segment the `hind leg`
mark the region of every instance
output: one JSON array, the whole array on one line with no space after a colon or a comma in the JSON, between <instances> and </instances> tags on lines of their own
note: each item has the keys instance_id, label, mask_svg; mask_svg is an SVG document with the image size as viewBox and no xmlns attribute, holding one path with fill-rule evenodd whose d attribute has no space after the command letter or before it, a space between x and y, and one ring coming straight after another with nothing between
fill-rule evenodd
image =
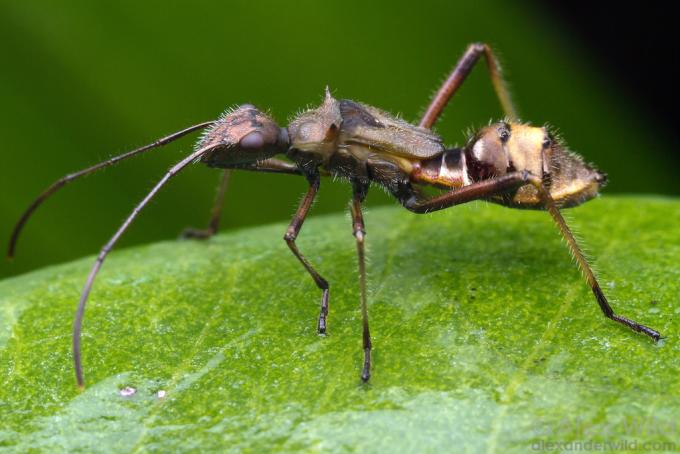
<instances>
[{"instance_id":1,"label":"hind leg","mask_svg":"<svg viewBox=\"0 0 680 454\"><path fill-rule=\"evenodd\" d=\"M490 47L483 43L472 43L468 48L448 77L437 92L420 121L419 126L430 129L436 123L445 107L472 70L480 57L484 55L489 73L494 89L503 109L504 113L509 120L517 120L516 110L511 100L508 88L502 77L499 64Z\"/></svg>"}]
</instances>

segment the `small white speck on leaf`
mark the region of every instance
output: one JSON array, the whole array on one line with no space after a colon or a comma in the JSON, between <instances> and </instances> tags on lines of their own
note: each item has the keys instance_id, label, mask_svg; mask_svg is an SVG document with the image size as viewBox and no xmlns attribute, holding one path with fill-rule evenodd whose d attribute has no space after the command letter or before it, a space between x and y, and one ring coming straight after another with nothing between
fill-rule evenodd
<instances>
[{"instance_id":1,"label":"small white speck on leaf","mask_svg":"<svg viewBox=\"0 0 680 454\"><path fill-rule=\"evenodd\" d=\"M127 387L122 388L119 392L119 394L123 397L129 397L135 394L137 390L135 388L127 386Z\"/></svg>"},{"instance_id":2,"label":"small white speck on leaf","mask_svg":"<svg viewBox=\"0 0 680 454\"><path fill-rule=\"evenodd\" d=\"M157 398L161 399L165 397L166 395L166 391L164 390L158 390L156 396L157 394Z\"/></svg>"}]
</instances>

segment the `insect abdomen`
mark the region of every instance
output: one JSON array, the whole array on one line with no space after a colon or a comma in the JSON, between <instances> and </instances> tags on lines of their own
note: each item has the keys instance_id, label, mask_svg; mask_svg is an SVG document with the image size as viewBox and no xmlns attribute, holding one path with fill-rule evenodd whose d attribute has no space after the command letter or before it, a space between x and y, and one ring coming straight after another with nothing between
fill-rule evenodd
<instances>
[{"instance_id":1,"label":"insect abdomen","mask_svg":"<svg viewBox=\"0 0 680 454\"><path fill-rule=\"evenodd\" d=\"M466 157L462 149L454 148L445 151L439 155L416 163L414 163L411 177L417 183L430 185L442 188L458 188L470 184L469 178L466 165Z\"/></svg>"}]
</instances>

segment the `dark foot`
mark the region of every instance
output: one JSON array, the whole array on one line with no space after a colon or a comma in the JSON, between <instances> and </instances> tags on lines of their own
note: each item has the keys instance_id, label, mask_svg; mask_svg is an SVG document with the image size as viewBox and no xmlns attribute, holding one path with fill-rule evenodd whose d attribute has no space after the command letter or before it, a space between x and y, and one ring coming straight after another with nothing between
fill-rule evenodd
<instances>
[{"instance_id":1,"label":"dark foot","mask_svg":"<svg viewBox=\"0 0 680 454\"><path fill-rule=\"evenodd\" d=\"M318 322L317 328L319 334L325 334L327 329L327 321L329 298L329 289L327 288L323 290L323 293L321 307Z\"/></svg>"},{"instance_id":2,"label":"dark foot","mask_svg":"<svg viewBox=\"0 0 680 454\"><path fill-rule=\"evenodd\" d=\"M644 325L638 323L625 317L614 314L611 317L613 320L626 326L637 332L643 333L651 338L657 343L662 337L660 333L655 330Z\"/></svg>"},{"instance_id":3,"label":"dark foot","mask_svg":"<svg viewBox=\"0 0 680 454\"><path fill-rule=\"evenodd\" d=\"M180 233L180 239L196 239L203 240L208 239L216 233L211 229L203 229L187 228Z\"/></svg>"},{"instance_id":4,"label":"dark foot","mask_svg":"<svg viewBox=\"0 0 680 454\"><path fill-rule=\"evenodd\" d=\"M370 378L371 355L371 350L370 348L366 348L365 350L364 348L364 363L361 375L361 378L364 383L368 382Z\"/></svg>"}]
</instances>

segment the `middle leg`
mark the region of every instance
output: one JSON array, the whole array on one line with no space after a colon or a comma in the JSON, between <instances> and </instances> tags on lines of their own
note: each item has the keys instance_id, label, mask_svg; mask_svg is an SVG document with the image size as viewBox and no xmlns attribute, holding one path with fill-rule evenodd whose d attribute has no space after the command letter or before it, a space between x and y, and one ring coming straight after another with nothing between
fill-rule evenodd
<instances>
[{"instance_id":1,"label":"middle leg","mask_svg":"<svg viewBox=\"0 0 680 454\"><path fill-rule=\"evenodd\" d=\"M359 183L353 183L353 197L351 205L351 210L353 230L353 234L356 238L360 287L361 308L362 316L362 331L364 355L364 360L361 375L362 382L366 382L370 379L371 357L371 352L372 346L369 327L367 307L365 257L364 238L366 232L362 212L361 205L366 195L366 188Z\"/></svg>"}]
</instances>

